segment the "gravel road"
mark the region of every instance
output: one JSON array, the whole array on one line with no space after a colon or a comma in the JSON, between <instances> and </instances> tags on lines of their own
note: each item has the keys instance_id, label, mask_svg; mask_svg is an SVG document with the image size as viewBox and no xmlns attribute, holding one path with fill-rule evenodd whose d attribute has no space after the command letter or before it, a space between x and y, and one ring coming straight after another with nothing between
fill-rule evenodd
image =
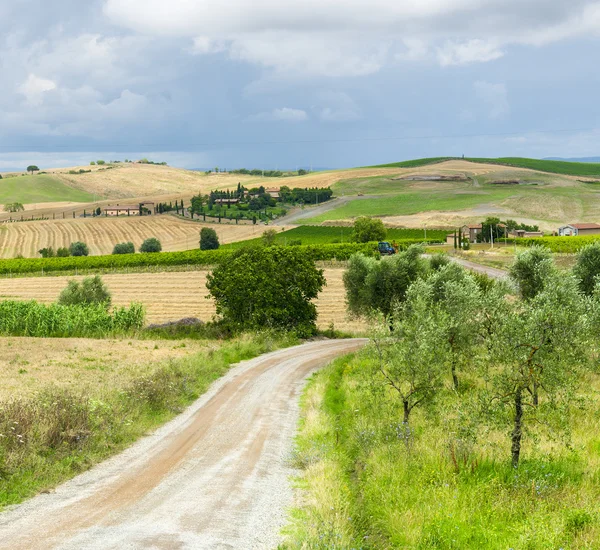
<instances>
[{"instance_id":1,"label":"gravel road","mask_svg":"<svg viewBox=\"0 0 600 550\"><path fill-rule=\"evenodd\" d=\"M365 339L320 341L278 351L241 363L213 385L211 389L181 415L121 454L64 484L49 494L42 494L0 515L0 548L14 550L37 549L113 549L148 548L164 550L199 549L244 549L275 548L279 540L279 530L285 523L286 508L293 502L289 478L294 472L288 464L299 413L298 399L307 376L339 355L357 350L367 343Z\"/></svg>"},{"instance_id":2,"label":"gravel road","mask_svg":"<svg viewBox=\"0 0 600 550\"><path fill-rule=\"evenodd\" d=\"M508 278L508 272L504 270L480 264L458 257L454 256L450 256L451 260L459 264L464 267L473 271L485 274L494 279L504 279Z\"/></svg>"}]
</instances>

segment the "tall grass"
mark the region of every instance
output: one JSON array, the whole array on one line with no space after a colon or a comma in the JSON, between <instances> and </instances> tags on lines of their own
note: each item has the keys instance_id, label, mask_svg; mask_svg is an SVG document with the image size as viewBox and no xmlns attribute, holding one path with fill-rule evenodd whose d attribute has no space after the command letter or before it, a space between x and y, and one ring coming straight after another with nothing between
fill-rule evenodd
<instances>
[{"instance_id":1,"label":"tall grass","mask_svg":"<svg viewBox=\"0 0 600 550\"><path fill-rule=\"evenodd\" d=\"M504 434L491 429L475 445L453 429L451 403L442 401L431 411L419 411L408 435L404 428L396 396L373 383L366 373L366 357L359 354L337 360L312 378L303 398L303 415L294 463L304 471L299 484L305 491L302 500L305 504L293 510L284 548L323 549L379 549L383 548L448 549L506 549L597 548L600 537L600 513L598 507L598 480L600 476L600 443L597 420L600 408L596 400L600 383L597 375L591 376L581 403L587 402L589 409L576 412L571 446L566 448L558 441L541 441L535 429L527 434L529 450L518 470L511 468Z\"/></svg>"},{"instance_id":2,"label":"tall grass","mask_svg":"<svg viewBox=\"0 0 600 550\"><path fill-rule=\"evenodd\" d=\"M35 301L0 301L0 334L7 336L62 337L105 337L111 335L126 333L142 328L144 324L145 310L141 304L133 303L129 308L125 307L114 308L112 312L107 311L104 304L77 305L41 304Z\"/></svg>"},{"instance_id":3,"label":"tall grass","mask_svg":"<svg viewBox=\"0 0 600 550\"><path fill-rule=\"evenodd\" d=\"M265 332L261 334L244 335L221 346L189 357L160 364L149 374L134 379L124 387L101 387L92 394L76 393L67 390L49 387L33 397L0 402L0 507L17 503L41 490L48 489L90 467L94 464L123 449L145 433L171 418L205 391L212 382L221 376L235 363L275 349L297 343L294 337Z\"/></svg>"}]
</instances>

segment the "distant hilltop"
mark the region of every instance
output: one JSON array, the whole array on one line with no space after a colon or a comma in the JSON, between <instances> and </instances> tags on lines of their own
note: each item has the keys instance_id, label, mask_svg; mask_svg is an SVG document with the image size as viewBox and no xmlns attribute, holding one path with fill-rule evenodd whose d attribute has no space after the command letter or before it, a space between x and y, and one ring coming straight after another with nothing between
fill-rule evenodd
<instances>
[{"instance_id":1,"label":"distant hilltop","mask_svg":"<svg viewBox=\"0 0 600 550\"><path fill-rule=\"evenodd\" d=\"M552 157L548 157L542 160L551 160L569 162L573 162L596 163L600 163L600 156L596 157L588 157L572 158Z\"/></svg>"}]
</instances>

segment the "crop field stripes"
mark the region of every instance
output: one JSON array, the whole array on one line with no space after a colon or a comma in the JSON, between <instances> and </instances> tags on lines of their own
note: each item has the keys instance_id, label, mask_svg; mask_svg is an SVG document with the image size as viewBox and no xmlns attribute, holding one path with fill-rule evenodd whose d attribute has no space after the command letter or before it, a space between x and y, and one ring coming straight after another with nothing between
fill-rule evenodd
<instances>
[{"instance_id":1,"label":"crop field stripes","mask_svg":"<svg viewBox=\"0 0 600 550\"><path fill-rule=\"evenodd\" d=\"M213 302L207 298L208 292L205 285L208 271L204 270L178 271L153 273L109 274L103 275L103 279L112 294L114 306L127 306L132 302L141 302L147 307L147 321L152 324L176 320L186 317L197 317L204 321L209 321L215 313ZM327 285L316 302L319 316L318 322L319 328L326 329L332 322L336 329L353 332L366 331L365 322L348 319L346 314L343 281L344 268L327 266L324 270L327 281ZM35 299L43 303L54 302L69 280L82 278L61 275L49 277L6 278L0 279L0 299L31 300Z\"/></svg>"}]
</instances>

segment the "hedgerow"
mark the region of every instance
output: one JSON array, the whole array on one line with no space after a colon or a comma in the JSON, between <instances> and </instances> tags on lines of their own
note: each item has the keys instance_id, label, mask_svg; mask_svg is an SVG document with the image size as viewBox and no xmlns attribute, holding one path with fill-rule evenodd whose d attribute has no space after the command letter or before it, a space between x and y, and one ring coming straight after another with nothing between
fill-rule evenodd
<instances>
[{"instance_id":1,"label":"hedgerow","mask_svg":"<svg viewBox=\"0 0 600 550\"><path fill-rule=\"evenodd\" d=\"M522 246L531 246L538 245L543 246L556 253L576 253L585 246L600 241L600 235L593 235L589 236L554 237L517 238L515 239L500 239L501 244L505 242Z\"/></svg>"}]
</instances>

